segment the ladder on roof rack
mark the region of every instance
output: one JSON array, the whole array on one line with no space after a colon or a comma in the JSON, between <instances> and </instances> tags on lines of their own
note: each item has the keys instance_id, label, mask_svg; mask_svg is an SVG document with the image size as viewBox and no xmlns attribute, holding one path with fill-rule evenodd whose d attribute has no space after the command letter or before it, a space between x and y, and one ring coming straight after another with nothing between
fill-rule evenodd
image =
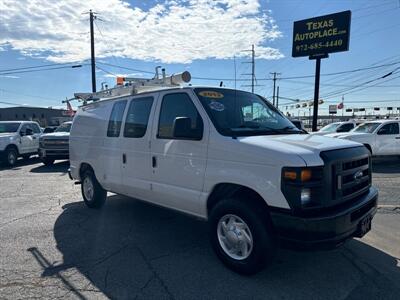
<instances>
[{"instance_id":1,"label":"ladder on roof rack","mask_svg":"<svg viewBox=\"0 0 400 300\"><path fill-rule=\"evenodd\" d=\"M105 89L95 93L74 93L74 100L83 101L84 105L89 101L95 101L128 95L134 95L136 94L163 88L176 87L181 85L181 84L190 82L191 78L191 74L187 71L181 73L173 74L167 77L163 67L161 77L158 70L162 67L157 66L156 69L155 76L150 79L144 78L122 77L117 77L117 84L114 88Z\"/></svg>"}]
</instances>

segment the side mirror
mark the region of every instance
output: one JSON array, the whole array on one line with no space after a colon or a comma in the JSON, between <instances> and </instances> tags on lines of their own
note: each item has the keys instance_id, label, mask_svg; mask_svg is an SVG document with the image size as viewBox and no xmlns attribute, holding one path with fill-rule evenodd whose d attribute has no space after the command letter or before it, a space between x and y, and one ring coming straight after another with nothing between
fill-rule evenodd
<instances>
[{"instance_id":1,"label":"side mirror","mask_svg":"<svg viewBox=\"0 0 400 300\"><path fill-rule=\"evenodd\" d=\"M25 136L26 135L24 131L20 131L19 133L21 137Z\"/></svg>"},{"instance_id":2,"label":"side mirror","mask_svg":"<svg viewBox=\"0 0 400 300\"><path fill-rule=\"evenodd\" d=\"M192 130L191 125L191 119L187 117L176 117L173 123L173 137L176 138L190 139L194 139L198 138L197 133Z\"/></svg>"}]
</instances>

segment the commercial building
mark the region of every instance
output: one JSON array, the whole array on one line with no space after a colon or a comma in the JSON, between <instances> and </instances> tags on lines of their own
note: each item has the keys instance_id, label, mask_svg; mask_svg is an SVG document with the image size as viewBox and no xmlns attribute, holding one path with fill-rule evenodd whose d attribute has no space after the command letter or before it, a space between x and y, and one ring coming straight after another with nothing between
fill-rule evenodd
<instances>
[{"instance_id":1,"label":"commercial building","mask_svg":"<svg viewBox=\"0 0 400 300\"><path fill-rule=\"evenodd\" d=\"M42 127L51 126L55 126L59 125L64 122L72 120L72 117L70 117L67 110L62 109L58 109L37 107L28 107L23 106L19 107L0 108L0 121L5 121L28 120L37 121Z\"/></svg>"}]
</instances>

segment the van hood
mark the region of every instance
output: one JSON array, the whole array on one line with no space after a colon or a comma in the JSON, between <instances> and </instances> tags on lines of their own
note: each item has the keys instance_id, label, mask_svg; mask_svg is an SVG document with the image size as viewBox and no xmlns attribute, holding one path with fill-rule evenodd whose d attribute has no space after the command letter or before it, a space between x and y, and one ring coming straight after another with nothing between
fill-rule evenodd
<instances>
[{"instance_id":1,"label":"van hood","mask_svg":"<svg viewBox=\"0 0 400 300\"><path fill-rule=\"evenodd\" d=\"M314 166L323 164L320 154L323 151L348 148L360 146L360 144L355 142L316 135L304 134L292 134L290 135L274 135L262 136L242 137L237 139L241 141L240 142L268 149L271 149L281 153L286 153L292 155L297 155L301 157L308 166Z\"/></svg>"},{"instance_id":2,"label":"van hood","mask_svg":"<svg viewBox=\"0 0 400 300\"><path fill-rule=\"evenodd\" d=\"M68 139L70 135L70 133L68 132L52 132L54 133L50 133L42 134L41 137L46 139L59 138L64 138Z\"/></svg>"}]
</instances>

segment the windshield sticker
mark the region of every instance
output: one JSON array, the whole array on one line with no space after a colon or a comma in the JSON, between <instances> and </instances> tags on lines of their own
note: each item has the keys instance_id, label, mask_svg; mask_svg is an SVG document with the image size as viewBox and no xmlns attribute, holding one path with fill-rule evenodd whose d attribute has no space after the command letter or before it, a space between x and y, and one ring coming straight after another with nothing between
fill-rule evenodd
<instances>
[{"instance_id":1,"label":"windshield sticker","mask_svg":"<svg viewBox=\"0 0 400 300\"><path fill-rule=\"evenodd\" d=\"M219 99L224 97L225 96L221 93L213 91L202 91L198 93L200 94L199 95L203 97L211 98L215 99Z\"/></svg>"},{"instance_id":2,"label":"windshield sticker","mask_svg":"<svg viewBox=\"0 0 400 300\"><path fill-rule=\"evenodd\" d=\"M209 104L209 107L213 110L218 111L220 112L225 110L225 106L221 103L213 101Z\"/></svg>"}]
</instances>

